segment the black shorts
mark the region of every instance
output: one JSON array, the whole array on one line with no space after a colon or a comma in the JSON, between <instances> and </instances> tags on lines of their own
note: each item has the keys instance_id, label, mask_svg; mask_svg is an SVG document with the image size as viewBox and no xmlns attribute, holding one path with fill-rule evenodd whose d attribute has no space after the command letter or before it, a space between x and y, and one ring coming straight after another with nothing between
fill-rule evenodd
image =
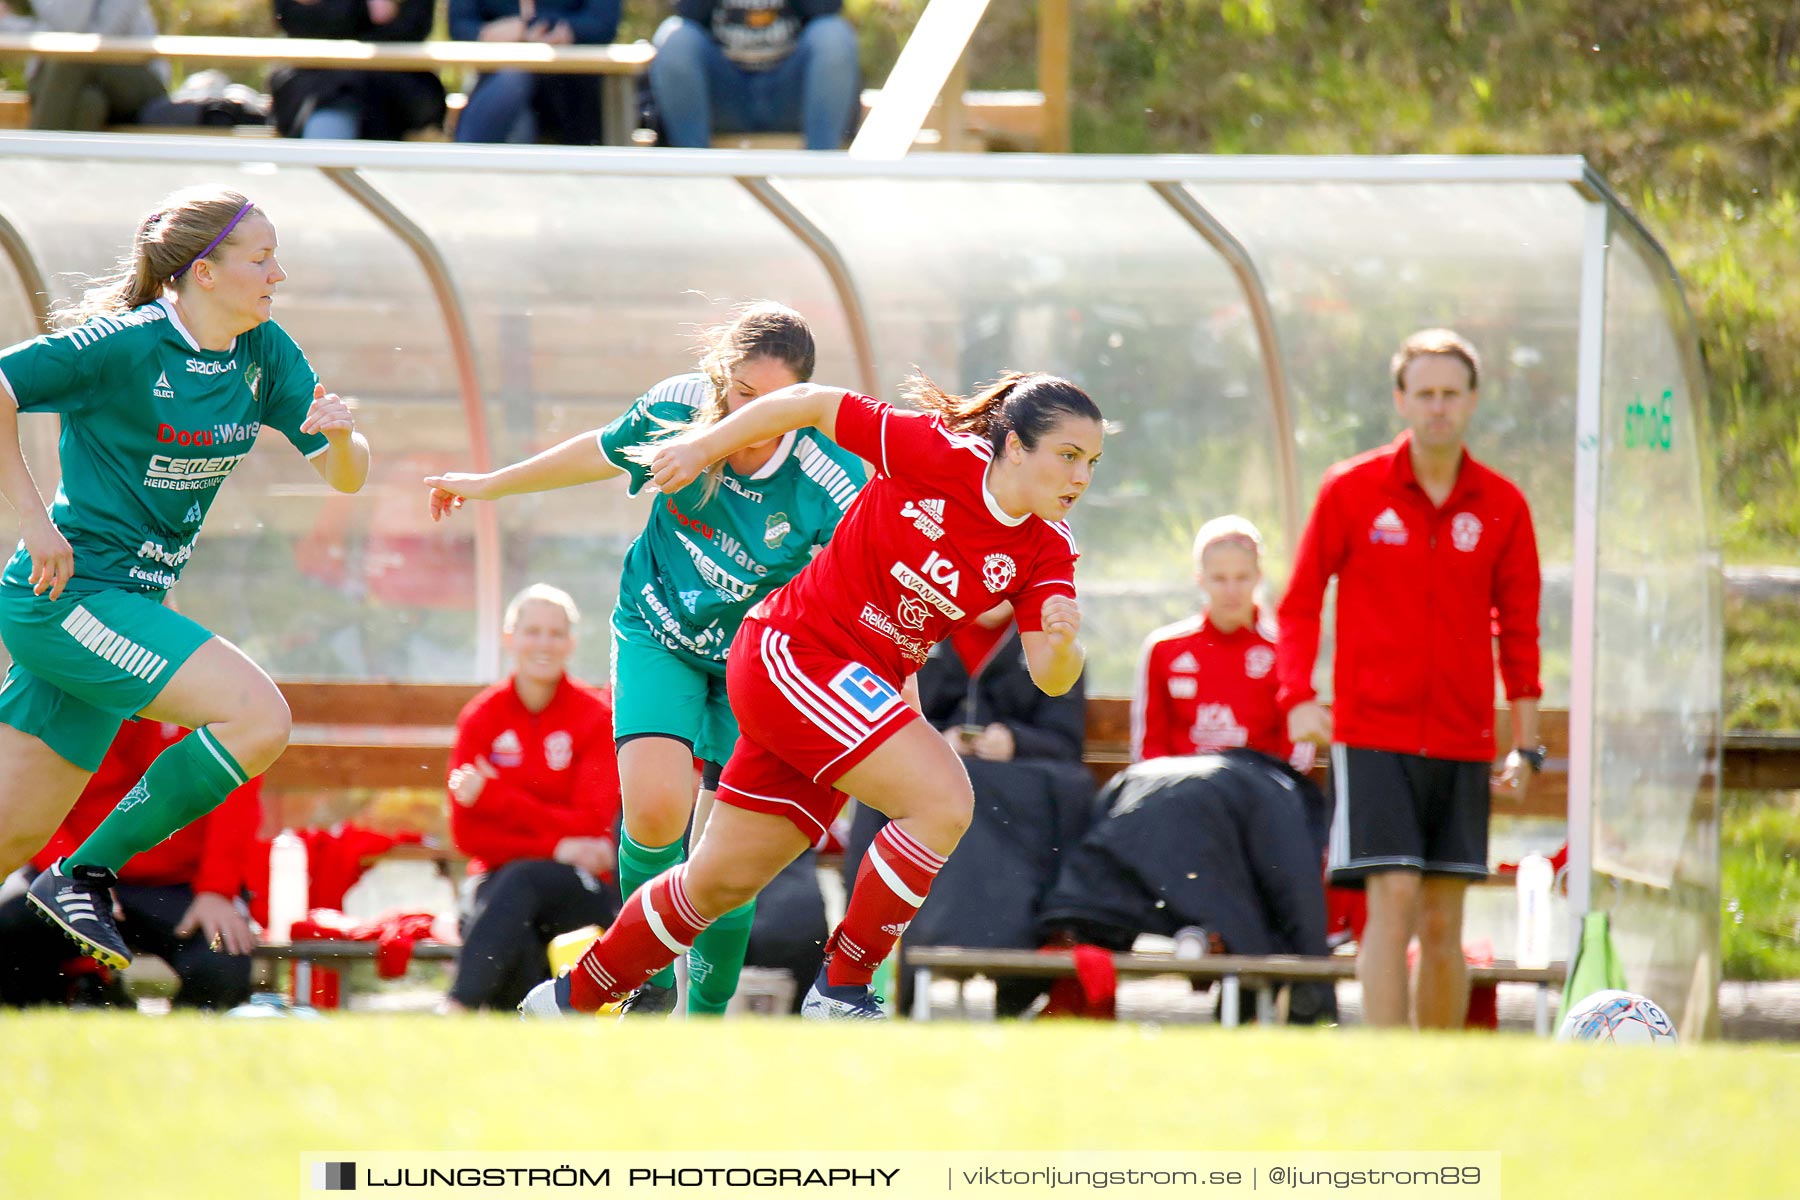
<instances>
[{"instance_id":1,"label":"black shorts","mask_svg":"<svg viewBox=\"0 0 1800 1200\"><path fill-rule=\"evenodd\" d=\"M1357 887L1368 875L1387 870L1409 870L1478 880L1487 877L1487 845L1490 802L1490 764L1334 745L1331 751L1331 778L1336 802L1327 855L1332 884Z\"/></svg>"}]
</instances>

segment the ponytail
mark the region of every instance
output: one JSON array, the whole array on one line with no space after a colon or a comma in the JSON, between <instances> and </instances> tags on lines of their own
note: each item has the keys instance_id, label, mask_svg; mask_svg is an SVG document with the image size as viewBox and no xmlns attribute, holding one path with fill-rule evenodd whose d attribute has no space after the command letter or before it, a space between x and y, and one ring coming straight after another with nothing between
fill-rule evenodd
<instances>
[{"instance_id":1,"label":"ponytail","mask_svg":"<svg viewBox=\"0 0 1800 1200\"><path fill-rule=\"evenodd\" d=\"M1092 399L1079 387L1065 379L1045 374L1013 371L1004 374L969 397L947 394L922 373L908 378L902 393L915 407L937 416L950 431L974 434L986 440L997 454L1005 449L1007 434L1015 432L1026 450L1032 450L1063 414L1103 422L1102 414Z\"/></svg>"}]
</instances>

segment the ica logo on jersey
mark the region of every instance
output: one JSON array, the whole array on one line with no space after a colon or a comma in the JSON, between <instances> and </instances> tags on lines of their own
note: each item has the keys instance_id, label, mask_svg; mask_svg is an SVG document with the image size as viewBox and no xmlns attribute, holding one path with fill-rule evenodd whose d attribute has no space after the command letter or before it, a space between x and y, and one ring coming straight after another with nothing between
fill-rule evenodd
<instances>
[{"instance_id":1,"label":"ica logo on jersey","mask_svg":"<svg viewBox=\"0 0 1800 1200\"><path fill-rule=\"evenodd\" d=\"M960 620L966 615L953 598L959 593L961 572L954 562L936 551L932 551L920 570L915 570L903 563L893 563L891 573L904 586L951 620Z\"/></svg>"}]
</instances>

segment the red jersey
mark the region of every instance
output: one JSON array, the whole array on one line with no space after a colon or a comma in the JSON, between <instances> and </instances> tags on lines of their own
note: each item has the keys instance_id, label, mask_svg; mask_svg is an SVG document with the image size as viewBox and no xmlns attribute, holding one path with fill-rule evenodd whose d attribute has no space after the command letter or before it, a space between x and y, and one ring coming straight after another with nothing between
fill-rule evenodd
<instances>
[{"instance_id":1,"label":"red jersey","mask_svg":"<svg viewBox=\"0 0 1800 1200\"><path fill-rule=\"evenodd\" d=\"M1021 631L1040 631L1042 603L1052 595L1074 596L1075 542L1065 523L1005 514L984 483L994 453L984 438L950 431L934 415L896 408L850 392L839 405L835 441L874 465L878 472L852 503L832 540L797 577L759 604L752 614L789 635L865 665L898 686L924 663L932 646L1003 599L1011 599Z\"/></svg>"},{"instance_id":2,"label":"red jersey","mask_svg":"<svg viewBox=\"0 0 1800 1200\"><path fill-rule=\"evenodd\" d=\"M520 699L509 677L472 698L459 715L450 770L484 757L498 774L485 784L473 805L462 805L450 794L450 824L455 845L471 858L470 873L480 873L521 858L552 858L557 843L566 836L611 838L620 806L620 786L614 749L610 700L602 691L564 675L545 710L533 714Z\"/></svg>"},{"instance_id":3,"label":"red jersey","mask_svg":"<svg viewBox=\"0 0 1800 1200\"><path fill-rule=\"evenodd\" d=\"M196 891L236 898L245 884L245 874L261 818L260 794L263 779L259 776L231 792L217 808L127 862L118 874L122 883L152 886L188 884ZM162 751L191 732L176 725L147 720L125 721L102 762L45 848L31 860L40 871L76 849L139 781L152 762Z\"/></svg>"},{"instance_id":4,"label":"red jersey","mask_svg":"<svg viewBox=\"0 0 1800 1200\"><path fill-rule=\"evenodd\" d=\"M1274 633L1257 612L1251 622L1227 634L1216 630L1203 613L1153 631L1143 643L1132 710L1132 761L1247 747L1285 760L1293 750L1285 734L1285 719L1278 707Z\"/></svg>"},{"instance_id":5,"label":"red jersey","mask_svg":"<svg viewBox=\"0 0 1800 1200\"><path fill-rule=\"evenodd\" d=\"M1518 487L1465 452L1452 490L1442 506L1433 505L1413 475L1410 435L1328 469L1306 528L1279 615L1277 666L1282 711L1316 696L1311 681L1319 644L1322 598L1329 577L1338 577L1333 720L1335 740L1351 746L1464 761L1493 760L1495 637L1506 697L1516 699L1541 696L1539 634L1540 570L1530 510Z\"/></svg>"}]
</instances>

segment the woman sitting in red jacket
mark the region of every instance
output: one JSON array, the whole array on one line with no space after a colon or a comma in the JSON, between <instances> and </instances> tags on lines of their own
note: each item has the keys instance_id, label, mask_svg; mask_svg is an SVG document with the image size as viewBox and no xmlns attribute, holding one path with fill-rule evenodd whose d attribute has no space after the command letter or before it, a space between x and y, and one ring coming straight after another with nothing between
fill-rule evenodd
<instances>
[{"instance_id":1,"label":"woman sitting in red jacket","mask_svg":"<svg viewBox=\"0 0 1800 1200\"><path fill-rule=\"evenodd\" d=\"M476 881L454 984L444 1007L449 1011L513 1008L533 985L549 976L545 952L552 937L584 925L611 922L620 904L614 873L620 788L613 743L611 706L606 694L564 673L574 647L579 613L569 594L545 584L532 584L512 599L505 614L504 641L514 661L514 674L475 697L460 713L448 781L451 832Z\"/></svg>"}]
</instances>

